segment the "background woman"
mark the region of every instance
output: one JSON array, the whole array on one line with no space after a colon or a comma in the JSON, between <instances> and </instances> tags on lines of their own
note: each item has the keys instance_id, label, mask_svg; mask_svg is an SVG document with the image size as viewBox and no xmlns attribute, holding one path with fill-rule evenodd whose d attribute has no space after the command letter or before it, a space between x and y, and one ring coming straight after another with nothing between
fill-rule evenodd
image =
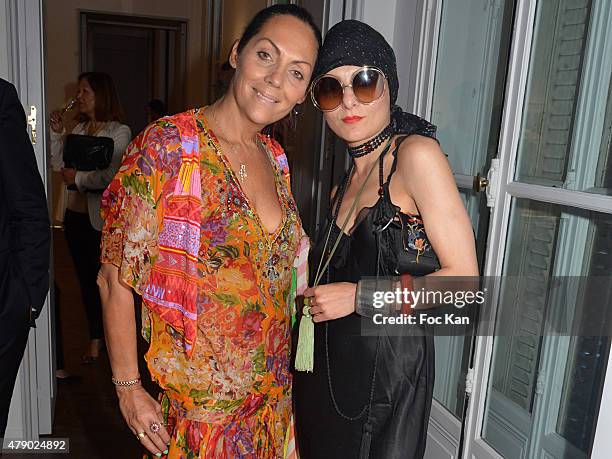
<instances>
[{"instance_id":1,"label":"background woman","mask_svg":"<svg viewBox=\"0 0 612 459\"><path fill-rule=\"evenodd\" d=\"M423 456L434 381L433 341L431 336L362 336L362 321L356 311L356 287L364 276L424 275L439 276L473 276L478 274L471 226L446 159L434 137L435 126L394 106L399 87L394 52L383 37L368 25L351 20L336 24L326 35L313 77L312 94L315 105L323 111L328 126L347 143L352 165L344 181L335 192L327 223L320 235L312 257L311 274L315 274L322 260L326 262L337 240L338 245L319 285L304 292L310 300L312 319L315 323L314 373L297 372L294 377L294 389L297 444L301 459L329 457L372 458L414 458Z\"/></svg>"},{"instance_id":2,"label":"background woman","mask_svg":"<svg viewBox=\"0 0 612 459\"><path fill-rule=\"evenodd\" d=\"M103 223L99 213L102 191L108 186L120 165L123 154L131 138L130 128L123 123L124 115L113 81L108 74L97 72L86 72L78 76L77 109L77 124L70 133L75 134L112 138L114 145L111 163L106 169L91 171L82 171L64 167L63 154L66 131L61 111L55 111L50 114L51 137L51 164L54 171L61 172L65 184L68 188L68 197L64 223L66 239L76 268L89 327L90 341L89 348L83 357L83 363L93 363L98 357L104 338L100 297L96 282L96 277L100 267L100 238Z\"/></svg>"},{"instance_id":3,"label":"background woman","mask_svg":"<svg viewBox=\"0 0 612 459\"><path fill-rule=\"evenodd\" d=\"M289 187L286 158L279 144L259 133L264 127L287 116L305 98L320 42L320 33L308 12L294 5L277 5L258 12L232 50L229 63L236 69L227 93L211 106L158 120L132 142L120 171L104 196L105 223L99 283L102 295L109 353L121 410L131 430L151 453L170 457L231 458L281 458L291 411L289 358L290 319L287 301L291 285L292 267L303 230ZM146 357L152 376L165 392L160 406L140 385L137 362L134 311L130 286L143 296L145 323L143 329L151 344Z\"/></svg>"}]
</instances>

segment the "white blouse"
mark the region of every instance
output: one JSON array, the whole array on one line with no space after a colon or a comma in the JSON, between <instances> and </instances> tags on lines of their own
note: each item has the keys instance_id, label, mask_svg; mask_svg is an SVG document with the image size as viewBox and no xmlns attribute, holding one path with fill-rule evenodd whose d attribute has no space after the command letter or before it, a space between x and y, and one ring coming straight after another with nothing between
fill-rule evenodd
<instances>
[{"instance_id":1,"label":"white blouse","mask_svg":"<svg viewBox=\"0 0 612 459\"><path fill-rule=\"evenodd\" d=\"M87 201L87 210L91 224L96 230L101 231L103 224L100 214L100 208L101 190L105 189L112 180L120 166L125 150L131 139L131 131L128 126L115 121L105 122L101 129L93 135L112 138L114 143L114 150L110 165L106 169L91 171L76 171L75 181L78 191L68 190L68 204L67 208L78 212L83 210L79 204L85 196ZM63 156L63 149L66 132L58 133L51 130L51 154L50 163L53 170L59 172L64 167ZM87 135L85 123L80 123L72 129L73 134Z\"/></svg>"}]
</instances>

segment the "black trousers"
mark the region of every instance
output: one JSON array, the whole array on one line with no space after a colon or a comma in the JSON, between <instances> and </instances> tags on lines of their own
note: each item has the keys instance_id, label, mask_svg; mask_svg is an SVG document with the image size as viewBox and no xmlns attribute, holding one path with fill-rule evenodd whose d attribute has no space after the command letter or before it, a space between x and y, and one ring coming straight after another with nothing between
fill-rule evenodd
<instances>
[{"instance_id":1,"label":"black trousers","mask_svg":"<svg viewBox=\"0 0 612 459\"><path fill-rule=\"evenodd\" d=\"M66 210L64 222L66 239L76 270L81 290L82 298L86 313L89 327L90 339L100 339L104 338L102 316L101 301L96 281L98 272L100 268L100 252L101 232L96 230L91 226L88 214Z\"/></svg>"},{"instance_id":2,"label":"black trousers","mask_svg":"<svg viewBox=\"0 0 612 459\"><path fill-rule=\"evenodd\" d=\"M29 332L29 319L30 309L22 297L23 290L27 285L17 286L13 284L21 280L20 276L12 276L8 271L6 276L0 280L0 438L4 436L7 423L11 399L17 374L25 349Z\"/></svg>"}]
</instances>

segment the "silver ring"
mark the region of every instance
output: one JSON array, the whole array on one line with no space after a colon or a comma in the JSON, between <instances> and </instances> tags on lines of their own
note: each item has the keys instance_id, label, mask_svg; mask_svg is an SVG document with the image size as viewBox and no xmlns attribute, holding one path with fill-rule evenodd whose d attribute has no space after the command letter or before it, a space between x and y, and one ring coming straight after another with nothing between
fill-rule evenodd
<instances>
[{"instance_id":1,"label":"silver ring","mask_svg":"<svg viewBox=\"0 0 612 459\"><path fill-rule=\"evenodd\" d=\"M160 431L161 427L159 423L155 422L153 422L149 427L151 432L156 433Z\"/></svg>"}]
</instances>

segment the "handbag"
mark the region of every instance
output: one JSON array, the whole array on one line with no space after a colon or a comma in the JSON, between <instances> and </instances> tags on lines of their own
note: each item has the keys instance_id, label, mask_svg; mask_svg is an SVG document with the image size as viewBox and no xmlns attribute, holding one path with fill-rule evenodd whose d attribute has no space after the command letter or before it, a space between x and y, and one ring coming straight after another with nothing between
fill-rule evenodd
<instances>
[{"instance_id":1,"label":"handbag","mask_svg":"<svg viewBox=\"0 0 612 459\"><path fill-rule=\"evenodd\" d=\"M68 134L64 143L63 160L66 168L72 168L81 171L87 171L102 170L108 168L111 162L114 148L114 142L112 138L107 137L72 134Z\"/></svg>"},{"instance_id":2,"label":"handbag","mask_svg":"<svg viewBox=\"0 0 612 459\"><path fill-rule=\"evenodd\" d=\"M391 242L393 245L393 253L392 257L397 257L394 275L403 274L409 274L413 276L423 276L439 270L441 267L439 259L431 246L427 237L423 223L419 217L402 213L398 211L393 221L390 226L400 230L395 232L396 237L391 237Z\"/></svg>"}]
</instances>

